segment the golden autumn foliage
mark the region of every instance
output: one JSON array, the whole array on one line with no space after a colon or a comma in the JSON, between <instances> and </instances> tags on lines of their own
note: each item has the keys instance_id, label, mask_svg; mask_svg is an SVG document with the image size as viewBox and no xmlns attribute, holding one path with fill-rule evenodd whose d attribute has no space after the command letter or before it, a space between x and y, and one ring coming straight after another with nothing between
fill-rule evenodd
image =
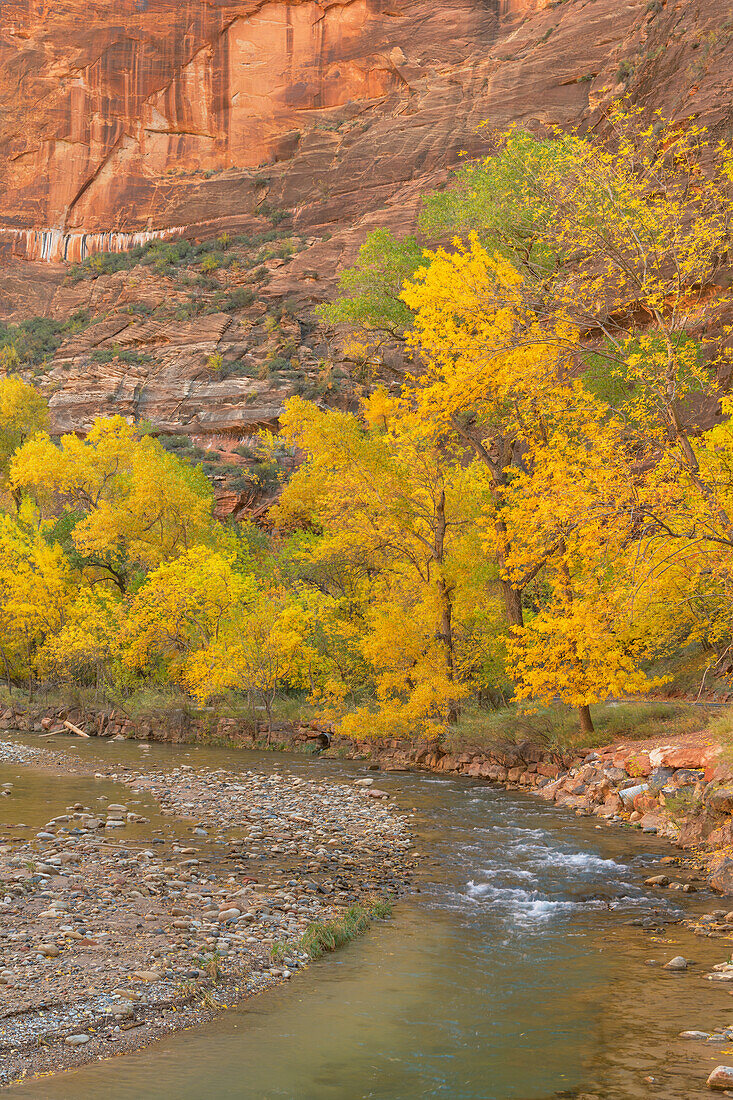
<instances>
[{"instance_id":1,"label":"golden autumn foliage","mask_svg":"<svg viewBox=\"0 0 733 1100\"><path fill-rule=\"evenodd\" d=\"M485 587L463 619L456 616L456 589L466 581L474 564L466 550L466 532L474 529L486 480L480 467L465 468L455 454L439 446L408 406L379 390L363 404L362 417L340 412L325 413L296 398L289 402L282 423L283 434L307 456L284 491L276 514L279 522L317 527L321 535L315 555L350 560L361 581L356 599L361 632L357 647L373 688L373 704L349 718L348 727L354 729L361 719L385 732L389 729L431 731L454 719L459 701L468 693L470 677L457 674L467 669L466 642L470 636L474 654L480 647L477 636L483 610L494 627L497 619L494 594ZM494 628L484 640L484 649L496 650L498 633Z\"/></svg>"},{"instance_id":2,"label":"golden autumn foliage","mask_svg":"<svg viewBox=\"0 0 733 1100\"><path fill-rule=\"evenodd\" d=\"M10 463L14 454L23 443L47 427L48 415L46 403L36 390L16 376L0 377L0 485L5 492L9 486L8 478Z\"/></svg>"},{"instance_id":3,"label":"golden autumn foliage","mask_svg":"<svg viewBox=\"0 0 733 1100\"><path fill-rule=\"evenodd\" d=\"M203 705L240 695L265 714L271 732L278 693L299 692L352 736L440 735L456 722L467 700L561 701L577 709L583 729L592 729L591 706L601 700L648 691L661 682L654 663L684 647L697 647L709 664L733 648L733 400L728 394L727 274L732 215L733 153L691 123L673 125L622 105L608 114L603 142L557 131L540 140L516 128L502 137L494 156L463 168L446 190L426 198L420 227L427 244L380 231L368 239L354 268L344 274L341 300L321 314L352 331L347 354L368 373L379 370L384 342L398 341L412 361L402 384L375 388L359 407L330 409L293 397L284 408L280 436L261 439L275 456L284 443L299 459L263 532L214 521L212 489L202 473L121 418L98 419L85 439L48 435L44 402L17 377L0 378L0 473L6 508L0 519L0 659L8 683L41 678L124 694L143 684L172 685ZM703 345L706 326L718 335Z\"/></svg>"},{"instance_id":4,"label":"golden autumn foliage","mask_svg":"<svg viewBox=\"0 0 733 1100\"><path fill-rule=\"evenodd\" d=\"M203 474L166 452L152 436L138 436L134 428L120 417L97 420L84 441L75 435L63 436L58 446L43 432L23 445L12 458L9 477L15 490L32 496L44 517L59 517L63 512L73 523L71 542L93 575L108 575L124 592L135 568L149 569L211 537L213 500L210 487Z\"/></svg>"},{"instance_id":5,"label":"golden autumn foliage","mask_svg":"<svg viewBox=\"0 0 733 1100\"><path fill-rule=\"evenodd\" d=\"M0 654L7 680L28 676L32 688L32 670L37 652L47 639L63 629L74 592L72 573L59 547L49 543L29 502L23 502L18 518L8 515L0 516Z\"/></svg>"}]
</instances>

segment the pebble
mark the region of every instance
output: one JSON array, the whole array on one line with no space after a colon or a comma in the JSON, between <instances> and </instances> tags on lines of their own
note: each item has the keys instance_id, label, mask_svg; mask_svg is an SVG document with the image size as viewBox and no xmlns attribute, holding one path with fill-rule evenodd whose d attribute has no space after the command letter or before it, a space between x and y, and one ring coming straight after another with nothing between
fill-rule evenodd
<instances>
[{"instance_id":1,"label":"pebble","mask_svg":"<svg viewBox=\"0 0 733 1100\"><path fill-rule=\"evenodd\" d=\"M55 1042L81 1046L95 1037L94 1052L132 1022L143 1029L150 1022L169 1028L185 1026L192 984L214 991L212 965L222 983L241 981L241 995L293 978L310 961L300 948L301 937L311 922L333 920L360 897L402 892L416 863L406 817L350 782L188 766L151 768L147 760L141 769L112 764L96 778L126 784L131 800L98 797L95 812L81 802L51 806L51 817L37 835L14 836L0 847L0 982L3 1004L13 1005L1 1042L7 1075L29 1063L47 1067ZM0 741L0 760L32 763L40 757L58 763L62 755L43 750L26 755ZM152 824L137 811L143 800L158 805ZM271 968L273 946L286 947L279 967ZM193 830L199 844L190 846Z\"/></svg>"},{"instance_id":2,"label":"pebble","mask_svg":"<svg viewBox=\"0 0 733 1100\"><path fill-rule=\"evenodd\" d=\"M237 920L241 915L241 911L237 908L229 908L219 912L218 917L220 922L231 920Z\"/></svg>"},{"instance_id":3,"label":"pebble","mask_svg":"<svg viewBox=\"0 0 733 1100\"><path fill-rule=\"evenodd\" d=\"M705 979L712 982L721 983L728 983L733 982L733 970L728 971L721 971L712 973L705 975Z\"/></svg>"},{"instance_id":4,"label":"pebble","mask_svg":"<svg viewBox=\"0 0 733 1100\"><path fill-rule=\"evenodd\" d=\"M688 969L688 962L683 956L676 956L664 965L663 969L673 971L682 971Z\"/></svg>"}]
</instances>

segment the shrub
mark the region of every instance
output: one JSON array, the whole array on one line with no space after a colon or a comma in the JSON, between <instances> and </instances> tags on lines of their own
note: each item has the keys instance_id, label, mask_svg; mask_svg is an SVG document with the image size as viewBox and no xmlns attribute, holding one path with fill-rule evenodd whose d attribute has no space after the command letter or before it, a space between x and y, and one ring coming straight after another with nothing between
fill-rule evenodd
<instances>
[{"instance_id":1,"label":"shrub","mask_svg":"<svg viewBox=\"0 0 733 1100\"><path fill-rule=\"evenodd\" d=\"M254 291L249 287L238 287L228 294L221 304L221 309L226 312L246 308L254 303L255 297Z\"/></svg>"},{"instance_id":2,"label":"shrub","mask_svg":"<svg viewBox=\"0 0 733 1100\"><path fill-rule=\"evenodd\" d=\"M189 437L184 435L172 435L168 436L159 436L159 443L167 450L177 451L190 449L193 445Z\"/></svg>"},{"instance_id":3,"label":"shrub","mask_svg":"<svg viewBox=\"0 0 733 1100\"><path fill-rule=\"evenodd\" d=\"M206 255L201 264L201 271L205 274L210 273L216 270L221 266L222 258L220 254L213 252Z\"/></svg>"},{"instance_id":4,"label":"shrub","mask_svg":"<svg viewBox=\"0 0 733 1100\"><path fill-rule=\"evenodd\" d=\"M251 479L264 491L274 488L278 484L279 478L279 468L277 462L272 460L265 460L255 464L251 470Z\"/></svg>"},{"instance_id":5,"label":"shrub","mask_svg":"<svg viewBox=\"0 0 733 1100\"><path fill-rule=\"evenodd\" d=\"M37 317L31 318L16 325L7 325L0 322L0 349L4 352L3 361L13 369L27 365L42 365L55 353L65 337L83 331L90 323L89 314L83 310L78 310L64 323L47 318Z\"/></svg>"},{"instance_id":6,"label":"shrub","mask_svg":"<svg viewBox=\"0 0 733 1100\"><path fill-rule=\"evenodd\" d=\"M256 447L247 442L243 442L236 447L234 453L246 459L253 459L256 457L257 453Z\"/></svg>"}]
</instances>

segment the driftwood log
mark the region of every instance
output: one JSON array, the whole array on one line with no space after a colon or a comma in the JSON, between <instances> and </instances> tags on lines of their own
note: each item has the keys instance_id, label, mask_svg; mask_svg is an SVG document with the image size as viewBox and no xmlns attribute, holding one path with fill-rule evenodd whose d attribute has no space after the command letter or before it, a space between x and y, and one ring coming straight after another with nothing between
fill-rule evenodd
<instances>
[{"instance_id":1,"label":"driftwood log","mask_svg":"<svg viewBox=\"0 0 733 1100\"><path fill-rule=\"evenodd\" d=\"M89 738L90 735L85 732L75 725L67 720L63 720L63 726L80 737Z\"/></svg>"}]
</instances>

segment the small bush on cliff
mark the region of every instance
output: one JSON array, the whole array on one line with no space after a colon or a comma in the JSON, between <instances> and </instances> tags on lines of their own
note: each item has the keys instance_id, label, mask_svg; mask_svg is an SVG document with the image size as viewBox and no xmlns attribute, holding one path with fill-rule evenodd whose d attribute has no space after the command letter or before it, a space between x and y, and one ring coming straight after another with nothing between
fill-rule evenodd
<instances>
[{"instance_id":1,"label":"small bush on cliff","mask_svg":"<svg viewBox=\"0 0 733 1100\"><path fill-rule=\"evenodd\" d=\"M29 365L42 365L53 356L65 338L83 331L91 323L87 311L76 311L66 322L60 322L44 317L31 318L16 325L0 323L0 351L6 353L6 368L17 370Z\"/></svg>"},{"instance_id":2,"label":"small bush on cliff","mask_svg":"<svg viewBox=\"0 0 733 1100\"><path fill-rule=\"evenodd\" d=\"M228 312L246 308L253 304L255 300L255 294L251 287L239 287L229 292L217 306L224 312Z\"/></svg>"}]
</instances>

